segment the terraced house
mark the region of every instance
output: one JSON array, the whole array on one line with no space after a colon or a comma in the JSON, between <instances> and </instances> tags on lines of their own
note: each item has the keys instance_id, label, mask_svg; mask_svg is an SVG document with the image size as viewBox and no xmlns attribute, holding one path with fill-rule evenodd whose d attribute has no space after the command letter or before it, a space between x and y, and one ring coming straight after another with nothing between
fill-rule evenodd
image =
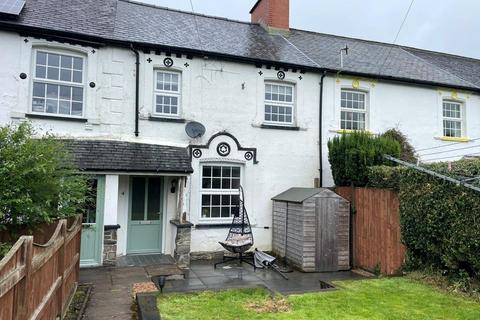
<instances>
[{"instance_id":1,"label":"terraced house","mask_svg":"<svg viewBox=\"0 0 480 320\"><path fill-rule=\"evenodd\" d=\"M468 58L375 42L330 35L289 28L289 0L259 0L251 10L252 22L242 22L172 10L124 0L9 0L0 6L0 124L31 121L40 132L51 132L66 140L81 171L96 176L92 183L97 190L97 203L85 214L84 223L93 227L83 229L82 265L87 266L115 263L117 256L142 253L162 253L174 255L181 264L188 264L189 259L220 250L219 240L225 239L231 219L232 209L238 202L238 185L243 186L257 248L271 249L272 197L290 187L330 186L333 182L329 171L327 141L343 130L367 130L375 134L398 126L418 149L439 146L455 141L466 143L480 136L480 61Z\"/></svg>"}]
</instances>

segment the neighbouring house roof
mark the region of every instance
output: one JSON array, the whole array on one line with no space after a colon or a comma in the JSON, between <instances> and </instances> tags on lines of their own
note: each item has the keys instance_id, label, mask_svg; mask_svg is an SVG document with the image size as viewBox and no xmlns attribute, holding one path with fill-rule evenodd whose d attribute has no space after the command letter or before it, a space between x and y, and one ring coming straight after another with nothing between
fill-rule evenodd
<instances>
[{"instance_id":1,"label":"neighbouring house roof","mask_svg":"<svg viewBox=\"0 0 480 320\"><path fill-rule=\"evenodd\" d=\"M119 141L99 140L65 140L65 144L72 154L74 162L81 170L88 171L134 172L141 173L192 173L193 171L189 154L186 148L169 146Z\"/></svg>"},{"instance_id":2,"label":"neighbouring house roof","mask_svg":"<svg viewBox=\"0 0 480 320\"><path fill-rule=\"evenodd\" d=\"M330 197L335 197L342 198L336 194L332 191L328 189L324 188L307 188L293 187L275 196L271 200L284 202L301 203L306 200L320 193L326 193Z\"/></svg>"},{"instance_id":3,"label":"neighbouring house roof","mask_svg":"<svg viewBox=\"0 0 480 320\"><path fill-rule=\"evenodd\" d=\"M348 56L344 60L343 73L361 76L365 76L475 90L480 90L480 60L381 43L293 29L288 36L268 34L261 25L190 13L123 0L102 0L100 5L97 0L28 0L18 20L0 19L0 29L7 29L21 32L28 30L50 34L79 37L116 44L134 44L145 48L149 46L169 50L185 50L197 54L213 55L227 58L284 65L288 67L294 67L324 71L336 72L340 70L339 50L347 45L350 49Z\"/></svg>"}]
</instances>

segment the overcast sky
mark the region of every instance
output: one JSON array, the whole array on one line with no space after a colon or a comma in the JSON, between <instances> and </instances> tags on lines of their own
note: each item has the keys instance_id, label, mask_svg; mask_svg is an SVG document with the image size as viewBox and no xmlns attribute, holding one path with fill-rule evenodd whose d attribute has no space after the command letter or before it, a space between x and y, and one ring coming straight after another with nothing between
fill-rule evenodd
<instances>
[{"instance_id":1,"label":"overcast sky","mask_svg":"<svg viewBox=\"0 0 480 320\"><path fill-rule=\"evenodd\" d=\"M290 0L291 5L290 20L291 27L313 31L391 43L393 41L411 0ZM398 44L473 57L480 58L480 42L477 35L480 30L480 0L415 0L414 4L397 41ZM256 0L192 0L194 8L197 13L220 16L243 21L249 21L250 17L249 12ZM190 0L136 0L161 6L183 10L191 11Z\"/></svg>"}]
</instances>

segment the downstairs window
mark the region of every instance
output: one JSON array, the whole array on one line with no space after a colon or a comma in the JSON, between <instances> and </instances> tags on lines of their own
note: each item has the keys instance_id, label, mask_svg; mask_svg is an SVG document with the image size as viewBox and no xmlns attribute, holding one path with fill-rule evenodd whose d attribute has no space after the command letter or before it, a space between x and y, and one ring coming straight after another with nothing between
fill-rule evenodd
<instances>
[{"instance_id":1,"label":"downstairs window","mask_svg":"<svg viewBox=\"0 0 480 320\"><path fill-rule=\"evenodd\" d=\"M227 219L232 217L239 203L239 193L238 189L241 183L241 167L233 165L203 165L202 170L201 206L201 218L206 219Z\"/></svg>"}]
</instances>

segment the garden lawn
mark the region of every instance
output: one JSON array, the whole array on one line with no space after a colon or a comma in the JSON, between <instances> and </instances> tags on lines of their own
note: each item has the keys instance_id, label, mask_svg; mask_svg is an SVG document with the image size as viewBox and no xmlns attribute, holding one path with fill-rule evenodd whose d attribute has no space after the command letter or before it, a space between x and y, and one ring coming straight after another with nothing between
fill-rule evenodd
<instances>
[{"instance_id":1,"label":"garden lawn","mask_svg":"<svg viewBox=\"0 0 480 320\"><path fill-rule=\"evenodd\" d=\"M383 279L338 282L334 283L341 290L296 295L271 297L269 292L264 289L235 289L215 292L209 291L187 294L161 294L158 299L158 304L162 319L194 319L198 320L209 319L219 319L223 320L236 319L343 319L449 319L467 319L476 320L480 319L480 304L472 300L468 300L455 295L445 293L407 278L387 278Z\"/></svg>"}]
</instances>

